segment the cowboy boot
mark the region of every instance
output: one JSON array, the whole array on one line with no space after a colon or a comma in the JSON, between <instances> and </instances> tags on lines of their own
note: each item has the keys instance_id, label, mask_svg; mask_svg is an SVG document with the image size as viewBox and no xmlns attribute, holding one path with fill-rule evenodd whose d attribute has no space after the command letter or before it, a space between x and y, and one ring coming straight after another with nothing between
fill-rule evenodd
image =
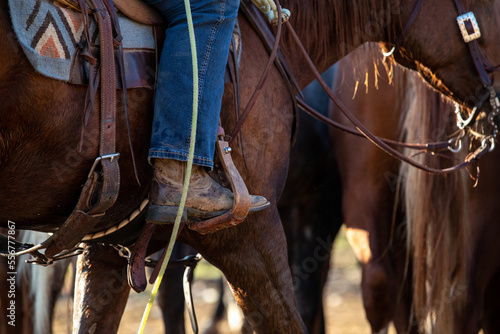
<instances>
[{"instance_id":1,"label":"cowboy boot","mask_svg":"<svg viewBox=\"0 0 500 334\"><path fill-rule=\"evenodd\" d=\"M176 217L182 193L187 164L183 162L171 159L153 159L154 174L150 190L150 206L148 210L146 220L158 224L174 223ZM219 184L210 177L205 168L201 166L193 165L191 175L185 208L181 222L186 222L188 217L196 217L202 219L207 219L222 215L232 208L234 197L232 191ZM249 212L255 212L269 207L270 204L265 197L251 195L251 204Z\"/></svg>"}]
</instances>

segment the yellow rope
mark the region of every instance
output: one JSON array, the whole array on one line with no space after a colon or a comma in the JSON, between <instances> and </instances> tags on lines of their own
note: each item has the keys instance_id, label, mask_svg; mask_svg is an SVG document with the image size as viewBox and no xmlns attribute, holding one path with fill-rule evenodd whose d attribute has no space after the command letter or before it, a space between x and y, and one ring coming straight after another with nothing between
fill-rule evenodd
<instances>
[{"instance_id":1,"label":"yellow rope","mask_svg":"<svg viewBox=\"0 0 500 334\"><path fill-rule=\"evenodd\" d=\"M145 310L138 333L139 334L143 334L152 306L169 261L172 251L178 232L182 215L186 201L188 189L192 168L194 156L194 151L196 139L196 133L198 113L198 93L199 89L198 84L198 68L195 36L189 0L184 0L185 7L188 25L189 36L191 48L193 72L193 103L192 124L189 151L186 174L184 182L183 190L176 219L174 225L168 246L166 255L155 283L148 303Z\"/></svg>"},{"instance_id":2,"label":"yellow rope","mask_svg":"<svg viewBox=\"0 0 500 334\"><path fill-rule=\"evenodd\" d=\"M268 18L268 20L271 24L276 25L278 24L278 12L277 7L274 0L252 0L253 4L258 7L260 11L264 13ZM281 8L282 23L283 22L287 21L290 17L291 14L289 10L284 8Z\"/></svg>"}]
</instances>

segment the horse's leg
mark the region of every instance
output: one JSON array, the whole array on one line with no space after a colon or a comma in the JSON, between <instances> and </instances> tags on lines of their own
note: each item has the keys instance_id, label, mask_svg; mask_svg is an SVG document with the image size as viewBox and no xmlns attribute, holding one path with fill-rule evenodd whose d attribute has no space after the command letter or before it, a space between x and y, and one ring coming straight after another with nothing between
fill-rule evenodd
<instances>
[{"instance_id":1,"label":"horse's leg","mask_svg":"<svg viewBox=\"0 0 500 334\"><path fill-rule=\"evenodd\" d=\"M42 333L52 333L52 322L54 317L55 305L63 286L66 272L68 267L72 259L66 259L54 262L52 265L45 267L24 262L32 256L23 256L18 259L18 270L19 279L18 284L23 292L23 313L24 317L23 321L26 332L31 332L35 334ZM23 231L19 236L21 241L36 244L43 242L46 238L46 234L29 231Z\"/></svg>"},{"instance_id":2,"label":"horse's leg","mask_svg":"<svg viewBox=\"0 0 500 334\"><path fill-rule=\"evenodd\" d=\"M291 151L290 162L290 167L285 188L278 204L279 210L287 238L288 246L288 253L293 276L295 292L300 313L309 333L325 333L322 291L326 282L329 266L332 243L341 225L341 206L340 181L334 156L329 141L329 130L327 126L320 123L300 110L296 139ZM306 102L326 116L328 112L328 98L318 83L314 82L303 91ZM332 82L333 68L323 74L324 81Z\"/></svg>"},{"instance_id":3,"label":"horse's leg","mask_svg":"<svg viewBox=\"0 0 500 334\"><path fill-rule=\"evenodd\" d=\"M343 193L343 211L347 237L362 267L362 280L361 285L364 305L367 318L374 333L383 331L391 320L395 320L399 331L408 331L410 308L408 301L407 290L403 288L405 256L406 248L402 236L396 233L401 214L393 218L398 176L398 163L365 140L340 132L333 132L333 139L342 181ZM401 109L399 92L390 85L388 80L381 77L379 81L379 89L370 86L367 93L358 92L356 98L352 99L352 90L347 87L355 87L356 81L352 73L350 59L346 59L343 64L346 69L343 76L341 72L334 79L334 86L342 100L350 110L356 110L356 116L378 134L390 138L396 138ZM331 113L337 120L345 122L336 109L332 109ZM363 59L372 59L367 55L357 55ZM374 82L373 74L369 72L370 82Z\"/></svg>"},{"instance_id":4,"label":"horse's leg","mask_svg":"<svg viewBox=\"0 0 500 334\"><path fill-rule=\"evenodd\" d=\"M276 206L274 206L263 211L249 216L245 222L236 227L210 235L202 236L192 232L185 236L192 245L199 250L204 257L222 271L231 285L238 304L242 307L246 317L257 333L300 333L306 332L297 309L293 290L290 271L286 254L286 242Z\"/></svg>"},{"instance_id":5,"label":"horse's leg","mask_svg":"<svg viewBox=\"0 0 500 334\"><path fill-rule=\"evenodd\" d=\"M310 334L325 334L325 324L323 302L323 290L326 283L330 264L332 245L339 228L340 224L332 222L330 214L325 217L317 216L315 220L309 221L306 218L301 220L302 224L297 229L296 234L291 241L294 254L291 265L293 276L294 287L300 314Z\"/></svg>"},{"instance_id":6,"label":"horse's leg","mask_svg":"<svg viewBox=\"0 0 500 334\"><path fill-rule=\"evenodd\" d=\"M85 252L78 258L75 291L73 326L73 333L110 333L108 334L116 333L126 304L130 289L127 283L126 260L120 257L115 249L108 246L97 245L93 245L86 248Z\"/></svg>"},{"instance_id":7,"label":"horse's leg","mask_svg":"<svg viewBox=\"0 0 500 334\"><path fill-rule=\"evenodd\" d=\"M158 292L158 302L162 312L165 329L165 334L185 334L185 329L184 312L185 308L183 286L182 284L184 271L184 267L167 269L164 276ZM171 257L172 260L180 259L195 252L192 248L185 244L181 243L176 243L173 250Z\"/></svg>"},{"instance_id":8,"label":"horse's leg","mask_svg":"<svg viewBox=\"0 0 500 334\"><path fill-rule=\"evenodd\" d=\"M485 334L500 333L500 321L498 315L500 307L500 251L498 247L498 237L500 233L500 227L497 222L500 215L500 208L498 208L498 166L500 162L500 152L493 151L488 158L481 162L481 177L477 189L471 190L473 194L473 207L469 215L472 222L472 228L479 231L477 239L473 243L475 251L469 259L469 266L468 270L472 287L467 290L467 295L473 298L475 302L467 302L466 307L475 309L473 316L478 317L483 309L482 326ZM463 313L468 317L468 313Z\"/></svg>"},{"instance_id":9,"label":"horse's leg","mask_svg":"<svg viewBox=\"0 0 500 334\"><path fill-rule=\"evenodd\" d=\"M295 292L300 313L309 333L325 333L323 310L323 298L322 294L329 268L332 245L336 235L341 225L340 209L340 187L334 164L328 158L333 156L326 150L319 152L317 164L307 155L296 156L297 151L292 151L292 165L284 192L279 204L280 213L287 237L289 254L293 276ZM297 140L298 150L302 146L300 132ZM309 136L313 134L312 130L306 132ZM309 149L315 145L304 145ZM305 125L301 118L300 124ZM313 175L313 180L307 177ZM296 158L301 158L298 162Z\"/></svg>"},{"instance_id":10,"label":"horse's leg","mask_svg":"<svg viewBox=\"0 0 500 334\"><path fill-rule=\"evenodd\" d=\"M498 166L500 162L500 152L494 151L489 154L487 159L481 160L481 176L477 187L470 190L470 196L468 209L470 222L471 236L469 243L471 247L467 263L467 286L457 286L455 294L459 298L466 294L465 305L455 305L455 324L460 334L468 334L477 333L483 324L485 333L498 333L499 328L498 317L498 299L500 295L498 284L500 277L500 249L498 245L498 237L500 233L500 226L498 222L500 215L500 208L498 204Z\"/></svg>"},{"instance_id":11,"label":"horse's leg","mask_svg":"<svg viewBox=\"0 0 500 334\"><path fill-rule=\"evenodd\" d=\"M466 293L465 305L455 305L455 327L457 330L457 334L476 334L481 329L485 314L485 301L487 289L486 288L489 284L493 275L493 271L498 268L498 264L492 266L491 259L499 258L500 252L494 249L489 249L489 246L498 244L497 235L489 233L482 233L473 243L473 250L471 258L468 262L467 272L468 286L458 286L458 292L456 295L460 297L461 294ZM496 316L498 317L498 310L496 310Z\"/></svg>"},{"instance_id":12,"label":"horse's leg","mask_svg":"<svg viewBox=\"0 0 500 334\"><path fill-rule=\"evenodd\" d=\"M62 288L67 267L71 261L70 259L59 261L48 267L44 267L24 262L32 257L26 255L15 259L16 268L12 270L8 265L8 258L0 257L0 302L1 306L0 319L0 333L47 334L52 333L52 323L56 301ZM28 242L36 244L46 239L45 235L29 231L21 231L16 238L22 242ZM15 302L15 311L10 318L10 301Z\"/></svg>"},{"instance_id":13,"label":"horse's leg","mask_svg":"<svg viewBox=\"0 0 500 334\"><path fill-rule=\"evenodd\" d=\"M376 206L369 210L369 204L363 201L363 210L359 210L358 203L348 200L344 202L344 208L345 222L347 227L346 234L348 240L362 267L362 276L361 285L364 305L367 318L372 328L372 332L375 333L384 329L391 320L394 310L394 302L391 297L391 272L387 254L384 254L386 249L387 236L382 233L379 225L386 223L383 219L378 219L379 213ZM349 191L346 191L345 195L348 199L353 194ZM372 197L374 193L370 193Z\"/></svg>"}]
</instances>

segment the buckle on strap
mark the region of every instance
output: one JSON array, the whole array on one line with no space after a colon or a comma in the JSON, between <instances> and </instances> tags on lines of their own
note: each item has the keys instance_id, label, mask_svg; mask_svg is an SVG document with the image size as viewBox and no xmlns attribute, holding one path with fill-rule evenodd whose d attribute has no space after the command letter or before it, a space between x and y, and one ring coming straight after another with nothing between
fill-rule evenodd
<instances>
[{"instance_id":1,"label":"buckle on strap","mask_svg":"<svg viewBox=\"0 0 500 334\"><path fill-rule=\"evenodd\" d=\"M461 15L457 17L457 22L458 24L464 40L467 43L477 39L481 37L481 34L477 21L473 12L468 12L468 13ZM469 23L473 30L472 34L468 30L465 23Z\"/></svg>"},{"instance_id":2,"label":"buckle on strap","mask_svg":"<svg viewBox=\"0 0 500 334\"><path fill-rule=\"evenodd\" d=\"M98 163L102 160L106 159L110 159L110 163L111 162L116 158L118 159L120 155L120 153L115 153L113 154L105 155L97 157L94 162L92 166L88 175L88 178L92 178L93 177L93 173Z\"/></svg>"}]
</instances>

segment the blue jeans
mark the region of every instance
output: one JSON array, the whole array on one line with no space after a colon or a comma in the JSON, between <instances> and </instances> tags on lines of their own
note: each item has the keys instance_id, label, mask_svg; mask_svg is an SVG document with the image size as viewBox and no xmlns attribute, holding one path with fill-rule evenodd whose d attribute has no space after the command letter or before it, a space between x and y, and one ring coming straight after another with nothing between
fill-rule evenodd
<instances>
[{"instance_id":1,"label":"blue jeans","mask_svg":"<svg viewBox=\"0 0 500 334\"><path fill-rule=\"evenodd\" d=\"M185 9L183 0L143 0L158 9L167 20L166 39L160 60L149 158L163 158L187 161L191 131L193 94L192 71L192 61ZM232 34L236 20L240 0L190 0L196 41L199 77L199 102L194 164L212 168L224 83L224 76Z\"/></svg>"}]
</instances>

